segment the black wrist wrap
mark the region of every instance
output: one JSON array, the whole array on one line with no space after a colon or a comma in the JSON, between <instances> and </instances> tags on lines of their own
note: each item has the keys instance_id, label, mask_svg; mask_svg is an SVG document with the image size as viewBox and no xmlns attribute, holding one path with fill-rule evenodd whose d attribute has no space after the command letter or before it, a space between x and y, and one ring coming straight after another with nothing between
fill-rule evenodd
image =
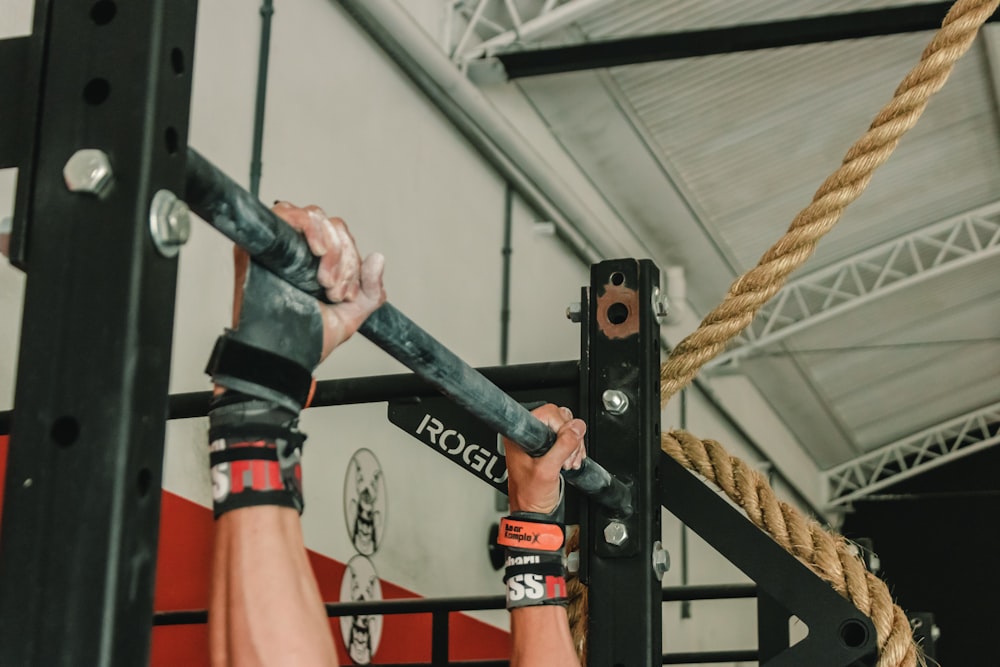
<instances>
[{"instance_id":1,"label":"black wrist wrap","mask_svg":"<svg viewBox=\"0 0 1000 667\"><path fill-rule=\"evenodd\" d=\"M289 410L300 411L307 405L312 388L313 379L310 371L289 358L246 343L237 339L234 332L228 332L218 338L206 368L206 373L212 376L216 383L237 391L271 401Z\"/></svg>"},{"instance_id":2,"label":"black wrist wrap","mask_svg":"<svg viewBox=\"0 0 1000 667\"><path fill-rule=\"evenodd\" d=\"M213 500L215 519L230 510L259 505L273 505L293 508L301 514L303 505L300 458L306 435L297 431L297 415L272 403L232 392L228 392L214 402L210 412L210 465L213 483Z\"/></svg>"},{"instance_id":3,"label":"black wrist wrap","mask_svg":"<svg viewBox=\"0 0 1000 667\"><path fill-rule=\"evenodd\" d=\"M561 522L553 520L556 513L546 515L524 512L516 512L501 520L498 543L506 548L505 572L504 581L506 585L507 609L543 605L567 605L568 599L563 550L565 530Z\"/></svg>"}]
</instances>

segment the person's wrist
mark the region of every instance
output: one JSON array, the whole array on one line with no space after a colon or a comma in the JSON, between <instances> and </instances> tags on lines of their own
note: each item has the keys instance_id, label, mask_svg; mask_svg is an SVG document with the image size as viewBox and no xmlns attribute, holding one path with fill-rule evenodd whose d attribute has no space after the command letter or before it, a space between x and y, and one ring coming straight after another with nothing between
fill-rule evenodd
<instances>
[{"instance_id":1,"label":"person's wrist","mask_svg":"<svg viewBox=\"0 0 1000 667\"><path fill-rule=\"evenodd\" d=\"M517 512L501 519L497 543L505 548L505 572L503 580L506 586L506 606L508 610L532 606L565 605L568 601L563 550L565 542L565 530L561 520L561 507L557 507L556 514L541 514Z\"/></svg>"},{"instance_id":2,"label":"person's wrist","mask_svg":"<svg viewBox=\"0 0 1000 667\"><path fill-rule=\"evenodd\" d=\"M209 463L213 484L213 507L216 520L230 511L248 507L271 505L292 508L301 514L304 507L301 480L301 453L306 436L298 430L298 413L276 403L217 385L224 391L213 396L209 411Z\"/></svg>"},{"instance_id":3,"label":"person's wrist","mask_svg":"<svg viewBox=\"0 0 1000 667\"><path fill-rule=\"evenodd\" d=\"M534 483L527 489L533 493L522 493L520 487L514 489L509 494L509 507L511 513L525 513L543 515L555 515L563 502L564 486L563 478L559 476L552 486L551 490L543 494L538 494L538 484Z\"/></svg>"}]
</instances>

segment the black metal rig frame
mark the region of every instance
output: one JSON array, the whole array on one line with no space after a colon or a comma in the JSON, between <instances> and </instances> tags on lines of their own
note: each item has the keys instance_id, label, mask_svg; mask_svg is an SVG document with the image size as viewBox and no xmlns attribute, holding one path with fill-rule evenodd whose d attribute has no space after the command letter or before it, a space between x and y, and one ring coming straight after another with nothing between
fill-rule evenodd
<instances>
[{"instance_id":1,"label":"black metal rig frame","mask_svg":"<svg viewBox=\"0 0 1000 667\"><path fill-rule=\"evenodd\" d=\"M153 0L143 3L36 1L32 36L0 41L0 167L19 168L11 253L13 263L28 272L0 545L0 664L18 665L126 667L148 662L165 421L208 397L167 397L177 264L159 253L150 236L150 203L159 189L183 194L193 209L289 282L315 294L315 264L304 244L255 200L186 146L197 0ZM659 271L648 261L616 260L596 264L584 294L582 353L574 378L559 391L554 382L506 394L390 307L381 309L362 332L416 370L421 379L390 380L390 384L434 386L469 413L465 439L436 450L483 479L489 447L470 448L503 432L541 453L552 438L517 400L572 400L589 421L591 453L609 468L592 463L567 479L581 490L575 511L584 529L580 576L590 585L590 665L635 667L680 660L661 655L661 589L654 563L662 502L759 583L760 657L765 665L843 665L871 663L875 638L869 621L659 450L658 332L653 304ZM114 174L114 189L101 195L68 191L62 171L69 157L82 148L106 153ZM787 621L792 613L809 624L809 637L789 649ZM566 372L564 364L514 369L522 381ZM407 398L390 406L415 405L428 416L445 402ZM384 378L354 383L349 392L385 383ZM336 401L336 382L319 387ZM500 379L511 369L486 372ZM447 660L437 649L434 665Z\"/></svg>"}]
</instances>

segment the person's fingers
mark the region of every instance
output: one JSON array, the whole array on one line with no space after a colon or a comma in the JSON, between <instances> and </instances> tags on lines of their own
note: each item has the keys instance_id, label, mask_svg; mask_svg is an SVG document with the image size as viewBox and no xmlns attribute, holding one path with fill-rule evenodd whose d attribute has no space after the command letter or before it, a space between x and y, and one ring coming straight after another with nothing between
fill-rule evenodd
<instances>
[{"instance_id":1,"label":"person's fingers","mask_svg":"<svg viewBox=\"0 0 1000 667\"><path fill-rule=\"evenodd\" d=\"M547 404L532 410L532 414L554 432L558 432L563 425L572 419L572 412L566 408L557 406L553 404Z\"/></svg>"},{"instance_id":2,"label":"person's fingers","mask_svg":"<svg viewBox=\"0 0 1000 667\"><path fill-rule=\"evenodd\" d=\"M309 225L309 214L307 210L296 206L286 201L277 201L271 209L277 216L281 218L294 229L299 232L304 232L305 228Z\"/></svg>"},{"instance_id":3,"label":"person's fingers","mask_svg":"<svg viewBox=\"0 0 1000 667\"><path fill-rule=\"evenodd\" d=\"M386 293L383 282L384 278L385 257L379 253L372 253L363 261L360 271L360 288L372 312L386 302Z\"/></svg>"},{"instance_id":4,"label":"person's fingers","mask_svg":"<svg viewBox=\"0 0 1000 667\"><path fill-rule=\"evenodd\" d=\"M566 408L548 404L533 411L531 413L557 434L556 440L549 451L543 458L558 461L560 466L569 459L583 442L583 437L586 432L586 424L581 420L572 418L572 412Z\"/></svg>"},{"instance_id":5,"label":"person's fingers","mask_svg":"<svg viewBox=\"0 0 1000 667\"><path fill-rule=\"evenodd\" d=\"M354 239L350 234L344 221L338 217L329 219L332 228L334 245L340 249L340 259L331 269L332 286L327 290L327 296L333 301L353 301L356 297L360 290L359 276L361 261Z\"/></svg>"},{"instance_id":6,"label":"person's fingers","mask_svg":"<svg viewBox=\"0 0 1000 667\"><path fill-rule=\"evenodd\" d=\"M549 453L552 458L560 462L560 467L566 468L565 463L570 461L579 454L579 450L584 446L584 436L586 432L586 425L582 420L574 419L565 423L557 432L557 439Z\"/></svg>"},{"instance_id":7,"label":"person's fingers","mask_svg":"<svg viewBox=\"0 0 1000 667\"><path fill-rule=\"evenodd\" d=\"M323 242L327 249L321 257L317 273L317 279L319 283L326 291L328 298L334 301L339 301L342 288L338 288L338 267L344 257L345 250L335 231L333 223L328 217L317 218L317 228L323 236Z\"/></svg>"},{"instance_id":8,"label":"person's fingers","mask_svg":"<svg viewBox=\"0 0 1000 667\"><path fill-rule=\"evenodd\" d=\"M304 235L311 251L315 256L322 257L330 250L329 234L326 228L327 217L324 211L320 208L316 206L309 206L304 209L305 213L305 223L300 230Z\"/></svg>"},{"instance_id":9,"label":"person's fingers","mask_svg":"<svg viewBox=\"0 0 1000 667\"><path fill-rule=\"evenodd\" d=\"M582 465L583 461L586 457L586 446L581 438L579 445L569 457L563 463L562 468L565 470L578 470Z\"/></svg>"}]
</instances>

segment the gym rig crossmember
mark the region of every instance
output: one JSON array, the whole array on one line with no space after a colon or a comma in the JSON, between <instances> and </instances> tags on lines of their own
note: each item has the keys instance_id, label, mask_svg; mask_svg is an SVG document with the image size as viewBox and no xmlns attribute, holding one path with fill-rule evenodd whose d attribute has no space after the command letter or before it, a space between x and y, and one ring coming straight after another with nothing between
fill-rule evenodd
<instances>
[{"instance_id":1,"label":"gym rig crossmember","mask_svg":"<svg viewBox=\"0 0 1000 667\"><path fill-rule=\"evenodd\" d=\"M80 3L36 0L32 36L0 40L0 168L19 168L10 259L27 274L14 413L0 424L11 436L0 548L0 665L129 667L147 662L152 624L205 621L204 611L152 616L165 418L205 415L208 393L167 397L179 243L186 237L187 205L291 284L316 294L315 262L304 243L259 203L187 146L196 0L150 0L119 12L114 0ZM389 400L390 420L481 479L487 464L431 441L418 424L432 417L473 443L492 443L498 430L538 452L546 450L552 436L518 401L556 400L588 419L590 464L569 480L582 533L579 578L589 585L589 665L605 667L755 659L768 667L872 665L876 656L872 622L659 449L659 338L654 302L660 274L651 262L626 259L597 263L583 292L581 360L475 372L387 303L361 331L417 374L320 383L315 405ZM694 655L661 654L661 601L757 596L758 649ZM756 587L662 589L662 548L659 543L661 505L669 509L755 581ZM430 611L434 617L432 664L447 664L447 610L501 608L499 598L473 599L328 605L331 615ZM788 620L793 614L809 626L808 637L788 647ZM503 488L494 474L487 482Z\"/></svg>"}]
</instances>

